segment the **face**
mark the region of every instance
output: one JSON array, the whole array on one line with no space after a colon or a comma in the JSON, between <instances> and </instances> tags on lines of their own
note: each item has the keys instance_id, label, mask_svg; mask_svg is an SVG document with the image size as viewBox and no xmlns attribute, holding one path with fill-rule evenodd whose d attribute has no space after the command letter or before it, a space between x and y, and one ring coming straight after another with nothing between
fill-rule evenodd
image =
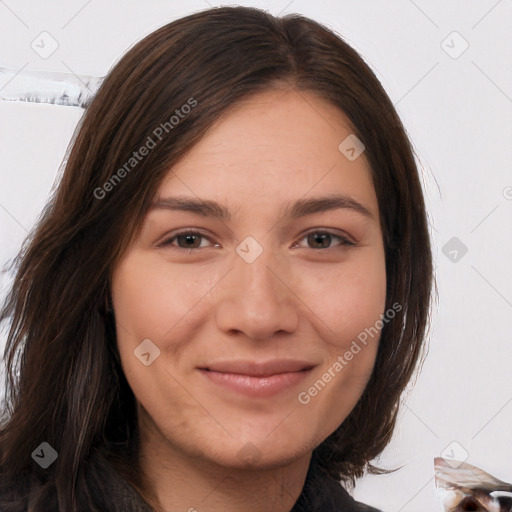
<instances>
[{"instance_id":1,"label":"face","mask_svg":"<svg viewBox=\"0 0 512 512\"><path fill-rule=\"evenodd\" d=\"M168 450L231 467L283 465L311 452L346 419L364 390L373 369L378 344L386 290L385 258L376 197L364 151L358 158L337 148L353 131L344 113L309 92L274 91L263 93L240 104L217 124L169 173L159 188L157 200L146 216L142 231L115 268L112 281L112 295L122 367L139 405L142 437L159 439Z\"/></svg>"}]
</instances>

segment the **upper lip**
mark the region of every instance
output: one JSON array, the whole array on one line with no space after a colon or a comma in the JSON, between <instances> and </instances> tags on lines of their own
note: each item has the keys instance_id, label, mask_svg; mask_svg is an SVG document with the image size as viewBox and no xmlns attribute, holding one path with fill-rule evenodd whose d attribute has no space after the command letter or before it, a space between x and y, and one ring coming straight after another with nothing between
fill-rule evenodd
<instances>
[{"instance_id":1,"label":"upper lip","mask_svg":"<svg viewBox=\"0 0 512 512\"><path fill-rule=\"evenodd\" d=\"M299 372L313 368L316 364L301 360L278 359L260 362L245 360L221 361L215 362L198 368L200 369L224 373L238 374L257 377L262 377L285 373Z\"/></svg>"}]
</instances>

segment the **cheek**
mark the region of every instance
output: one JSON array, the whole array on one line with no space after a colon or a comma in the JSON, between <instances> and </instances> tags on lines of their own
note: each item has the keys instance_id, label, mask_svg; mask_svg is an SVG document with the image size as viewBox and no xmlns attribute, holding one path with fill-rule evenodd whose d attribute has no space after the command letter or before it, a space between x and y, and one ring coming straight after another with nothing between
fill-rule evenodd
<instances>
[{"instance_id":1,"label":"cheek","mask_svg":"<svg viewBox=\"0 0 512 512\"><path fill-rule=\"evenodd\" d=\"M182 399L182 389L173 376L173 370L169 365L166 356L173 344L164 345L165 334L171 339L174 327L183 328L184 320L197 298L191 292L195 286L186 289L181 294L179 287L183 284L178 267L163 266L161 262L148 260L135 251L117 266L112 279L112 296L117 332L117 344L123 370L131 389L143 407L164 422L171 421L169 417L174 409L184 411L185 404ZM145 338L151 340L161 353L147 367L133 353Z\"/></svg>"},{"instance_id":2,"label":"cheek","mask_svg":"<svg viewBox=\"0 0 512 512\"><path fill-rule=\"evenodd\" d=\"M313 388L309 396L315 403L311 406L324 411L318 415L325 418L334 410L338 412L330 417L331 427L337 427L349 413L363 392L372 373L378 348L382 324L380 320L385 308L386 294L386 274L384 253L380 249L373 252L362 252L345 264L333 267L332 271L321 279L315 280L320 286L313 286L314 281L308 278L310 298L323 324L329 328L325 337L326 357L321 372L311 384ZM314 399L315 393L323 395Z\"/></svg>"},{"instance_id":3,"label":"cheek","mask_svg":"<svg viewBox=\"0 0 512 512\"><path fill-rule=\"evenodd\" d=\"M202 274L187 271L185 279L183 269L178 265L173 265L161 260L148 261L141 256L135 254L118 265L112 281L112 297L116 321L121 328L120 335L124 332L134 338L141 338L139 342L146 338L157 340L165 339L166 335L179 324L187 321L187 317L199 300L206 295L212 286L212 275L205 279L201 278Z\"/></svg>"},{"instance_id":4,"label":"cheek","mask_svg":"<svg viewBox=\"0 0 512 512\"><path fill-rule=\"evenodd\" d=\"M336 349L345 350L358 335L373 326L384 312L386 296L386 275L384 255L380 250L373 253L362 253L360 258L355 257L345 264L336 265L326 271L325 268L317 271L305 273L301 283L302 295L306 297L313 312L325 326L326 338Z\"/></svg>"},{"instance_id":5,"label":"cheek","mask_svg":"<svg viewBox=\"0 0 512 512\"><path fill-rule=\"evenodd\" d=\"M324 278L320 287L309 286L309 296L321 320L320 324L326 325L328 329L323 328L326 352L324 361L321 368L301 390L297 399L307 418L314 426L315 435L321 440L325 439L325 434L333 432L348 416L363 393L373 370L380 337L381 317L384 313L386 294L386 283L385 264L383 259L375 258L368 261L361 260L356 265L341 267Z\"/></svg>"}]
</instances>

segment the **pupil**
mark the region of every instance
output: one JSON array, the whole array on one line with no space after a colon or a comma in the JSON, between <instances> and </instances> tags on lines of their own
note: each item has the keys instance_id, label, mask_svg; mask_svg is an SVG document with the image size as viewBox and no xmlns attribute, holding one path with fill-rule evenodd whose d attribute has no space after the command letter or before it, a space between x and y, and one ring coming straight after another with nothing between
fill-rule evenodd
<instances>
[{"instance_id":1,"label":"pupil","mask_svg":"<svg viewBox=\"0 0 512 512\"><path fill-rule=\"evenodd\" d=\"M187 234L189 235L182 235L180 236L182 240L185 239L185 244L188 248L197 246L197 244L194 245L194 241L197 241L198 238L197 235Z\"/></svg>"},{"instance_id":2,"label":"pupil","mask_svg":"<svg viewBox=\"0 0 512 512\"><path fill-rule=\"evenodd\" d=\"M330 235L326 233L322 234L312 234L308 236L309 242L313 242L313 244L320 243L320 248L325 248L329 247L329 239ZM322 242L324 242L323 244L322 246Z\"/></svg>"}]
</instances>

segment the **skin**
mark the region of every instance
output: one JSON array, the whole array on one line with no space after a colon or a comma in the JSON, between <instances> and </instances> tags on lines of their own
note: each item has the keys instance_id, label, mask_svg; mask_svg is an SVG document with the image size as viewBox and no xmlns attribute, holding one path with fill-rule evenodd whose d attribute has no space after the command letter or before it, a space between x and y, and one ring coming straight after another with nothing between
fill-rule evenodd
<instances>
[{"instance_id":1,"label":"skin","mask_svg":"<svg viewBox=\"0 0 512 512\"><path fill-rule=\"evenodd\" d=\"M149 211L142 230L115 269L112 280L112 295L122 367L138 402L141 437L140 465L156 494L145 498L159 511L290 511L302 490L312 451L344 421L362 394L372 372L378 346L377 335L305 405L298 401L298 394L308 390L348 350L356 336L377 321L384 312L386 283L385 258L377 201L365 154L350 162L337 147L353 130L346 115L312 93L281 90L262 93L243 102L219 120L213 128L169 173L159 189L158 198L183 195L216 201L230 210L232 219L222 220L192 212L156 208ZM277 358L305 359L315 365L309 376L297 385L269 398L253 398L220 388L196 369L214 361L239 359L268 360ZM348 195L369 209L371 218L349 208L338 208L293 219L282 216L283 203L336 193ZM256 260L249 264L235 250L247 236L252 236L264 250ZM133 353L143 339L151 339L161 354L147 367ZM179 231L202 233L191 242L175 235ZM319 241L307 237L310 231L333 233ZM339 235L356 245L345 245ZM191 246L189 253L176 250ZM252 452L252 460L242 457Z\"/></svg>"}]
</instances>

